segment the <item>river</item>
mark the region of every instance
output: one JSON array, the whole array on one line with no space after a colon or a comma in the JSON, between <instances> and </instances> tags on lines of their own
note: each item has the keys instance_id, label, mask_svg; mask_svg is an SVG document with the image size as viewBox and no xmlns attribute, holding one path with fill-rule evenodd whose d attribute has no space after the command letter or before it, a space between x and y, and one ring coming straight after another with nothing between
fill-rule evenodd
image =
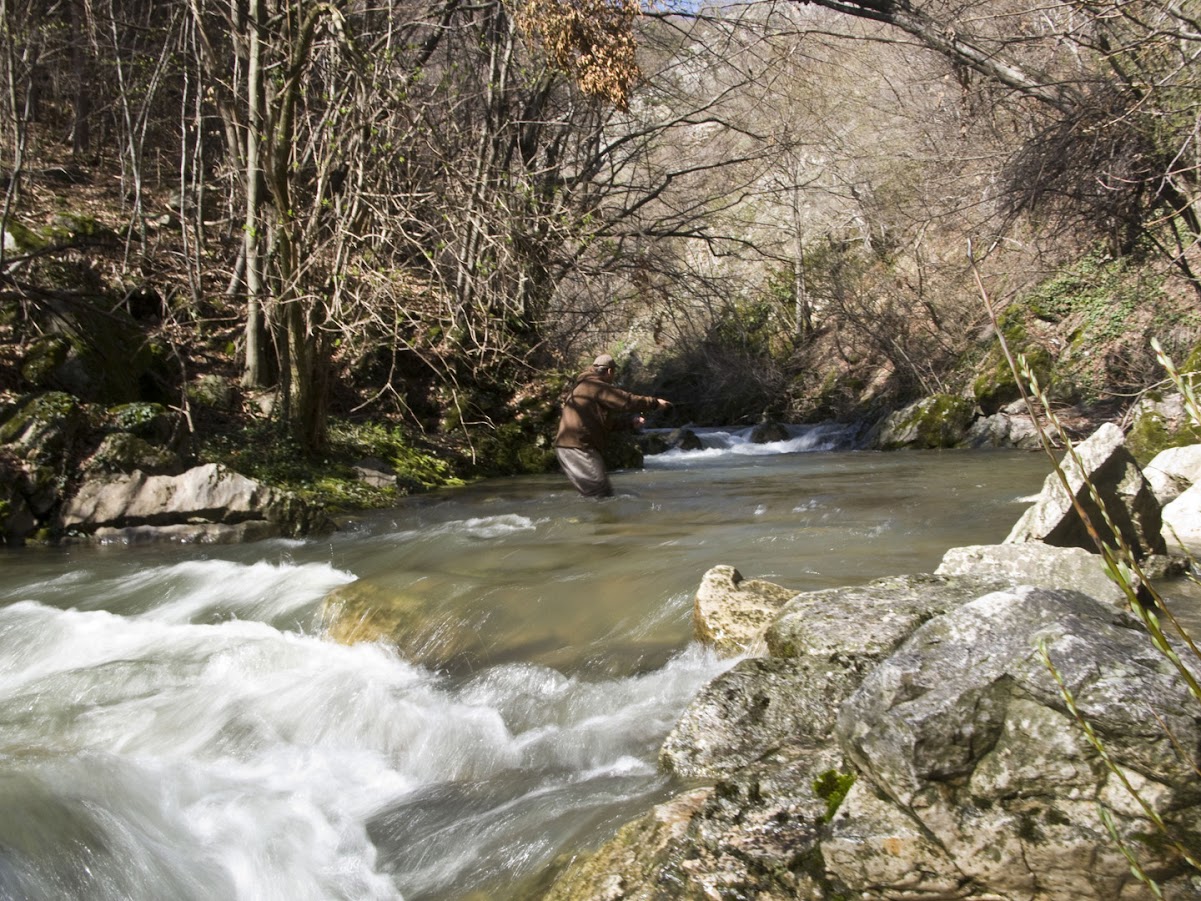
<instances>
[{"instance_id":1,"label":"river","mask_svg":"<svg viewBox=\"0 0 1201 901\"><path fill-rule=\"evenodd\" d=\"M949 546L1001 541L1048 471L1040 454L1003 451L877 453L833 451L842 437L829 427L794 429L791 441L752 446L738 431L708 430L704 450L647 458L645 470L613 474L618 496L598 503L578 499L559 475L504 479L413 497L322 539L208 547L176 546L32 549L4 555L0 591L0 897L18 899L371 899L516 901L530 897L530 883L556 856L590 845L673 789L655 765L657 747L693 694L733 662L716 659L690 640L692 595L707 568L721 563L801 591L932 569ZM340 645L323 636L322 598L357 581L356 586L404 594L422 617L403 646Z\"/></svg>"}]
</instances>

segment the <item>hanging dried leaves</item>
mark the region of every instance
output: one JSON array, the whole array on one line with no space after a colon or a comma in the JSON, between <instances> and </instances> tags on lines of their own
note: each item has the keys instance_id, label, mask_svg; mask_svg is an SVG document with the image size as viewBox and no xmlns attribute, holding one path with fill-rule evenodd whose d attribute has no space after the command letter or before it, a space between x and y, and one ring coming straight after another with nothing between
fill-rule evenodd
<instances>
[{"instance_id":1,"label":"hanging dried leaves","mask_svg":"<svg viewBox=\"0 0 1201 901\"><path fill-rule=\"evenodd\" d=\"M635 58L636 42L633 33L633 21L640 12L638 0L522 0L517 13L517 22L527 36L543 46L552 64L572 77L586 94L599 97L621 109L626 109L633 86L640 74Z\"/></svg>"}]
</instances>

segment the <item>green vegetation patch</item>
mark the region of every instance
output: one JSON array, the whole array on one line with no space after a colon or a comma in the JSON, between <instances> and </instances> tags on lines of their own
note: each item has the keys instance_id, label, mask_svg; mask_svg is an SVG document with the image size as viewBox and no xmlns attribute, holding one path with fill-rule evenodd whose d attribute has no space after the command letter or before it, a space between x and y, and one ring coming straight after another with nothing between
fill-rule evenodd
<instances>
[{"instance_id":1,"label":"green vegetation patch","mask_svg":"<svg viewBox=\"0 0 1201 901\"><path fill-rule=\"evenodd\" d=\"M830 821L840 806L856 780L855 774L840 772L836 770L827 770L818 775L812 786L816 795L826 802L826 812L823 818L826 822Z\"/></svg>"}]
</instances>

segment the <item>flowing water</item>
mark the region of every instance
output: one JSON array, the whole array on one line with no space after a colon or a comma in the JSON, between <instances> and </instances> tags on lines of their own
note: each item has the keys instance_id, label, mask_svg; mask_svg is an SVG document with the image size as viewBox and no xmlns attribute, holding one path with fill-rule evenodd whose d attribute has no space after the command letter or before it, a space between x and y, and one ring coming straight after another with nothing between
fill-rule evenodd
<instances>
[{"instance_id":1,"label":"flowing water","mask_svg":"<svg viewBox=\"0 0 1201 901\"><path fill-rule=\"evenodd\" d=\"M733 662L717 660L690 640L691 598L705 570L721 562L801 591L933 569L948 546L1001 541L1045 476L1045 458L1021 452L868 453L825 450L839 443L837 430L814 428L776 445L752 446L738 433L710 430L704 450L647 458L646 469L612 476L619 496L598 503L578 499L559 475L505 479L413 498L327 538L225 547L129 547L22 551L3 556L0 583L0 899L523 899L537 874L557 856L592 844L673 789L656 767L656 749L693 694ZM409 643L340 645L323 636L322 599L347 587L403 596L418 620Z\"/></svg>"}]
</instances>

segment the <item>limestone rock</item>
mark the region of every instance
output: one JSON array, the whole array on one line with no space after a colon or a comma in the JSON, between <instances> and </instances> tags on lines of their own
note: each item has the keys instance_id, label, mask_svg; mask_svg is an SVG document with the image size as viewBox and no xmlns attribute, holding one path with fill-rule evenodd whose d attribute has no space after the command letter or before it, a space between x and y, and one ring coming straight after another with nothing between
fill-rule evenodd
<instances>
[{"instance_id":1,"label":"limestone rock","mask_svg":"<svg viewBox=\"0 0 1201 901\"><path fill-rule=\"evenodd\" d=\"M840 710L837 729L841 744L870 788L935 843L955 870L938 874L937 884L958 883L960 898L1115 899L1133 887L1129 866L1095 813L1097 801L1111 809L1119 833L1138 848L1143 867L1159 879L1180 875L1184 866L1165 846L1136 839L1156 830L1076 725L1037 649L1043 642L1081 712L1104 743L1112 760L1177 830L1190 832L1201 825L1201 799L1195 776L1201 727L1195 702L1131 618L1079 593L1025 587L984 596L923 625L896 653L874 670ZM868 891L897 876L898 864L882 856L860 832L864 815L851 808L831 824L844 852L827 859L833 873L853 890ZM915 858L899 867L916 873L933 862L928 848L914 844ZM1178 756L1168 729L1186 755ZM863 853L845 851L857 842Z\"/></svg>"},{"instance_id":2,"label":"limestone rock","mask_svg":"<svg viewBox=\"0 0 1201 901\"><path fill-rule=\"evenodd\" d=\"M1108 575L1101 555L1079 548L1062 548L1035 542L1025 542L1021 544L1009 544L961 547L948 550L935 572L943 576L970 575L994 580L1007 586L1028 585L1049 588L1064 588L1079 591L1094 598L1119 607L1127 605L1127 596Z\"/></svg>"},{"instance_id":3,"label":"limestone rock","mask_svg":"<svg viewBox=\"0 0 1201 901\"><path fill-rule=\"evenodd\" d=\"M292 495L270 488L215 463L193 468L177 476L147 474L139 472L86 481L75 496L66 503L60 515L60 525L63 529L87 535L102 529L142 528L143 537L148 535L147 528L202 524L229 525L260 521L269 526L264 531L292 537L311 533L330 526L323 512L311 508Z\"/></svg>"},{"instance_id":4,"label":"limestone rock","mask_svg":"<svg viewBox=\"0 0 1201 901\"><path fill-rule=\"evenodd\" d=\"M970 448L1007 447L1030 449L1037 449L1042 445L1037 426L1031 417L1024 402L1019 400L990 415L979 417L971 424L966 433L961 445Z\"/></svg>"},{"instance_id":5,"label":"limestone rock","mask_svg":"<svg viewBox=\"0 0 1201 901\"><path fill-rule=\"evenodd\" d=\"M886 417L870 440L871 445L882 450L892 450L902 448L929 449L953 447L961 444L974 417L974 403L966 398L943 394L928 397Z\"/></svg>"},{"instance_id":6,"label":"limestone rock","mask_svg":"<svg viewBox=\"0 0 1201 901\"><path fill-rule=\"evenodd\" d=\"M1159 453L1142 469L1161 505L1167 505L1194 484L1201 480L1201 444L1170 448Z\"/></svg>"},{"instance_id":7,"label":"limestone rock","mask_svg":"<svg viewBox=\"0 0 1201 901\"><path fill-rule=\"evenodd\" d=\"M681 795L656 807L645 816L623 827L616 836L595 854L577 858L568 865L541 901L656 901L661 897L656 886L642 881L644 873L659 870L671 861L694 815L710 794L710 789L699 789Z\"/></svg>"},{"instance_id":8,"label":"limestone rock","mask_svg":"<svg viewBox=\"0 0 1201 901\"><path fill-rule=\"evenodd\" d=\"M938 614L999 587L996 582L968 577L942 577L926 575L881 578L860 586L820 590L797 595L786 604L765 634L768 650L775 657L813 656L834 659L861 658L874 661L886 656L920 625Z\"/></svg>"},{"instance_id":9,"label":"limestone rock","mask_svg":"<svg viewBox=\"0 0 1201 901\"><path fill-rule=\"evenodd\" d=\"M185 467L179 455L166 448L154 445L135 435L125 432L115 432L106 436L100 445L84 465L85 473L131 473L138 470L148 475L177 475L183 472Z\"/></svg>"},{"instance_id":10,"label":"limestone rock","mask_svg":"<svg viewBox=\"0 0 1201 901\"><path fill-rule=\"evenodd\" d=\"M762 648L763 634L781 608L796 592L773 583L757 580L746 580L733 566L717 565L705 573L694 600L694 633L697 640L714 648L719 654L730 656L756 652Z\"/></svg>"},{"instance_id":11,"label":"limestone rock","mask_svg":"<svg viewBox=\"0 0 1201 901\"><path fill-rule=\"evenodd\" d=\"M769 657L745 659L707 685L686 709L660 749L660 766L686 779L722 779L770 754L776 760L813 756L830 742L838 705L858 686L863 676L861 661L810 658L783 659Z\"/></svg>"},{"instance_id":12,"label":"limestone rock","mask_svg":"<svg viewBox=\"0 0 1201 901\"><path fill-rule=\"evenodd\" d=\"M1166 540L1187 550L1194 552L1201 551L1201 483L1190 487L1163 508L1163 532Z\"/></svg>"},{"instance_id":13,"label":"limestone rock","mask_svg":"<svg viewBox=\"0 0 1201 901\"><path fill-rule=\"evenodd\" d=\"M1090 495L1087 482L1091 482L1101 498L1113 523L1138 558L1154 553L1164 553L1165 545L1161 533L1161 508L1134 458L1125 447L1122 432L1115 424L1107 423L1076 447L1081 466L1069 457L1062 462L1071 493L1080 503L1104 540L1106 525ZM1005 544L1040 541L1056 546L1091 549L1095 546L1057 474L1053 472L1048 475L1038 500L1023 514L1006 539Z\"/></svg>"}]
</instances>

